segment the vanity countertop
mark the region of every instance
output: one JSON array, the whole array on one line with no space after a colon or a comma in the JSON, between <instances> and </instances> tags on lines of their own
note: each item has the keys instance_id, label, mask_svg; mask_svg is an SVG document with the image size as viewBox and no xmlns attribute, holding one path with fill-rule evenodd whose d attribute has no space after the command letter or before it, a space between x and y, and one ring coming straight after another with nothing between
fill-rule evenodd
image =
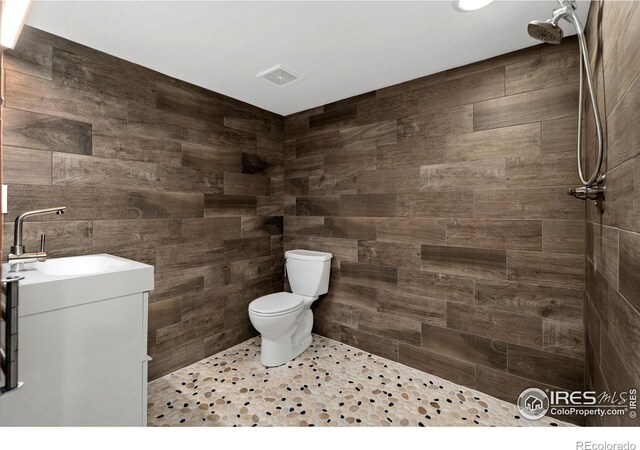
<instances>
[{"instance_id":1,"label":"vanity countertop","mask_svg":"<svg viewBox=\"0 0 640 450\"><path fill-rule=\"evenodd\" d=\"M24 263L23 270L12 272L9 263L2 264L2 277L20 276L25 278L20 281L20 316L38 313L127 295L135 293L152 291L154 287L154 267L149 265L107 254L97 254L60 258L52 258L44 262Z\"/></svg>"}]
</instances>

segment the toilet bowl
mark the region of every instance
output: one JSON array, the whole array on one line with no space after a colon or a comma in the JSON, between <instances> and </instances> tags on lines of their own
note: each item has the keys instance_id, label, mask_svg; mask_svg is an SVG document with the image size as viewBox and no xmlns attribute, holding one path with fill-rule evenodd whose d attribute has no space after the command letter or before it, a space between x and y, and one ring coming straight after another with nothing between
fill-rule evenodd
<instances>
[{"instance_id":1,"label":"toilet bowl","mask_svg":"<svg viewBox=\"0 0 640 450\"><path fill-rule=\"evenodd\" d=\"M303 351L296 352L292 338L298 327L298 321L304 309L304 302L301 296L286 292L280 292L255 299L249 306L249 315L252 325L260 332L262 340L261 349L261 363L268 367L281 365L294 358Z\"/></svg>"},{"instance_id":2,"label":"toilet bowl","mask_svg":"<svg viewBox=\"0 0 640 450\"><path fill-rule=\"evenodd\" d=\"M312 341L313 314L310 308L313 302L328 291L331 254L304 250L293 250L285 253L285 267L293 293L281 292L267 295L256 299L249 305L248 311L250 320L255 329L260 332L262 340L260 361L264 366L271 367L282 365L301 354L308 348Z\"/></svg>"}]
</instances>

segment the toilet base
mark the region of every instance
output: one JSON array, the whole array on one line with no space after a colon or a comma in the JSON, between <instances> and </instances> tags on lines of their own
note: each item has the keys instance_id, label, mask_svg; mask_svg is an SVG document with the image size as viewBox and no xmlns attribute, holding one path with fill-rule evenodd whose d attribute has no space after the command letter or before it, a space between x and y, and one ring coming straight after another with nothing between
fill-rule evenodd
<instances>
[{"instance_id":1,"label":"toilet base","mask_svg":"<svg viewBox=\"0 0 640 450\"><path fill-rule=\"evenodd\" d=\"M266 338L262 334L262 340L260 362L267 367L273 367L282 365L302 354L312 343L312 337L311 333L313 325L313 313L307 305L298 318L293 333L284 336L276 340Z\"/></svg>"},{"instance_id":2,"label":"toilet base","mask_svg":"<svg viewBox=\"0 0 640 450\"><path fill-rule=\"evenodd\" d=\"M282 338L281 340L275 341L267 339L262 336L260 361L265 367L275 367L283 365L300 355L312 344L312 337L310 333L309 335L304 337L300 342L294 344L291 337Z\"/></svg>"},{"instance_id":3,"label":"toilet base","mask_svg":"<svg viewBox=\"0 0 640 450\"><path fill-rule=\"evenodd\" d=\"M296 344L293 345L294 355L291 359L295 358L303 353L311 345L312 341L312 337L309 333L309 335L305 337L302 341L300 341Z\"/></svg>"}]
</instances>

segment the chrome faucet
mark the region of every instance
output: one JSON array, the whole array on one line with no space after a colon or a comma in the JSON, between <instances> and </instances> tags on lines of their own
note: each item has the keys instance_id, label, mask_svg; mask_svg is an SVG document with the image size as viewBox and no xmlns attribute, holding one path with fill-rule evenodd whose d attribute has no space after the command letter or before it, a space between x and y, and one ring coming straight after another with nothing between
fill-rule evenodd
<instances>
[{"instance_id":1,"label":"chrome faucet","mask_svg":"<svg viewBox=\"0 0 640 450\"><path fill-rule=\"evenodd\" d=\"M40 251L34 252L26 252L23 243L23 223L26 218L37 215L54 213L59 215L63 214L67 207L63 206L60 207L28 211L18 216L15 221L14 234L14 243L11 247L8 256L8 262L23 262L26 260L32 260L34 259L41 262L46 261L47 257L47 254L45 250L45 234L41 235Z\"/></svg>"}]
</instances>

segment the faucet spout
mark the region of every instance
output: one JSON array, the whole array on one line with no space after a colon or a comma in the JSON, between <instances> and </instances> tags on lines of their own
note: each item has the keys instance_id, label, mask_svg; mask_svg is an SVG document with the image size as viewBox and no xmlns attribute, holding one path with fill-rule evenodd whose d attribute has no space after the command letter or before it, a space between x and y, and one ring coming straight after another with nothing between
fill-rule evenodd
<instances>
[{"instance_id":1,"label":"faucet spout","mask_svg":"<svg viewBox=\"0 0 640 450\"><path fill-rule=\"evenodd\" d=\"M10 249L9 259L16 259L26 253L23 243L23 223L26 218L33 216L47 214L55 214L59 215L63 214L66 209L65 205L60 207L50 208L28 211L18 216L15 221L14 232L14 242ZM41 254L36 258L40 261L46 260L46 254L42 248Z\"/></svg>"}]
</instances>

